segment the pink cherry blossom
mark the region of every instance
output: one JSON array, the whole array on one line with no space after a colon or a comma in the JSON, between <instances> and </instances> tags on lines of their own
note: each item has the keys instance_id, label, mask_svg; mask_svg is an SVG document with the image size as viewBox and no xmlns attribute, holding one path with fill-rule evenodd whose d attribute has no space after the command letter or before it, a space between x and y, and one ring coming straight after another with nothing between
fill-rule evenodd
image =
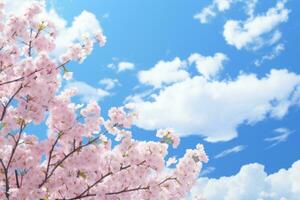
<instances>
[{"instance_id":1,"label":"pink cherry blossom","mask_svg":"<svg viewBox=\"0 0 300 200\"><path fill-rule=\"evenodd\" d=\"M134 199L167 199L178 200L186 197L198 177L203 162L209 161L202 145L197 145L196 149L187 149L185 155L177 161L174 157L167 161L169 144L175 148L179 145L180 139L172 129L159 130L156 135L161 138L161 142L135 140L132 136L131 127L137 116L133 111L134 105L127 105L120 107L112 107L108 112L108 120L102 117L101 109L97 102L93 101L83 105L79 105L72 102L72 97L76 95L76 88L61 90L61 74L68 80L72 73L65 69L71 60L81 62L92 52L94 43L99 42L102 47L106 42L106 38L100 30L92 36L90 32L83 38L79 38L66 50L58 58L53 55L57 36L60 32L50 18L45 17L47 12L44 4L34 0L24 12L18 15L8 15L5 11L5 4L0 2L0 142L0 199L7 200L67 200L76 199L99 200ZM43 140L34 136L41 133L31 132L28 126L42 125L47 127L47 134ZM169 168L171 164L176 166Z\"/></svg>"},{"instance_id":2,"label":"pink cherry blossom","mask_svg":"<svg viewBox=\"0 0 300 200\"><path fill-rule=\"evenodd\" d=\"M173 148L177 148L180 142L180 138L174 133L174 130L169 128L170 129L161 129L157 131L156 136L160 138L162 138L162 142L169 143L173 145Z\"/></svg>"}]
</instances>

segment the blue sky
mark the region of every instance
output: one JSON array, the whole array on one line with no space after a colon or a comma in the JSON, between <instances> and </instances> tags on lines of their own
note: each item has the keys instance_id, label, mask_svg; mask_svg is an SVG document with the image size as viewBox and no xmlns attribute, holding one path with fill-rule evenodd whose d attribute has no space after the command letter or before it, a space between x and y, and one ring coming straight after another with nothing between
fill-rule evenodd
<instances>
[{"instance_id":1,"label":"blue sky","mask_svg":"<svg viewBox=\"0 0 300 200\"><path fill-rule=\"evenodd\" d=\"M187 150L202 142L210 159L208 163L203 165L203 170L186 200L190 199L200 193L207 200L299 200L300 194L300 134L300 70L298 64L300 25L300 0L154 0L150 1L132 0L91 0L87 1L59 0L4 0L7 4L5 8L7 13L19 14L33 1L46 2L48 16L59 29L55 49L52 55L54 59L85 33L92 35L100 30L107 38L107 44L101 48L97 45L92 53L82 63L72 62L67 64L67 69L73 73L73 78L68 81L63 79L60 91L73 86L78 87L78 95L72 99L79 104L85 104L95 99L101 106L103 116L107 117L107 111L112 107L134 102L138 117L132 130L135 140L160 140L155 136L157 129L172 128L182 138L178 149L169 148L169 157L181 158ZM47 127L43 123L37 126L30 124L27 131L37 135L41 140L47 137Z\"/></svg>"},{"instance_id":2,"label":"blue sky","mask_svg":"<svg viewBox=\"0 0 300 200\"><path fill-rule=\"evenodd\" d=\"M99 21L108 40L107 45L103 48L96 48L92 54L82 64L72 63L68 68L74 72L74 81L83 81L95 88L100 88L104 90L104 86L98 82L105 78L117 79L119 83L113 89L109 90L109 95L99 99L104 114L110 106L121 106L129 95L136 95L146 91L157 95L162 88L157 89L139 82L138 73L143 70L148 70L156 65L160 60L171 61L176 57L186 61L193 52L206 56L213 56L217 51L227 56L227 60L222 63L223 69L214 80L219 81L233 81L241 74L256 74L258 79L264 77L273 69L286 69L291 73L300 74L297 56L299 45L300 26L298 22L300 2L296 0L289 0L284 7L289 10L287 22L279 23L273 30L281 31L282 37L272 44L265 44L258 48L248 45L239 49L233 45L228 44L223 34L225 24L229 19L246 20L249 16L245 15L246 6L243 2L232 3L230 9L221 12L215 7L215 17L203 24L193 17L213 1L185 0L174 1L170 0L161 1L157 0L150 1L128 0L119 1L113 0L92 0L88 1L54 1L50 6L55 8L59 15L65 18L69 23L84 10L94 13ZM300 158L299 140L299 120L300 114L299 105L293 104L283 116L279 118L266 116L256 122L249 124L244 122L238 123L237 130L238 136L227 141L222 141L213 143L205 141L203 135L199 134L183 137L181 144L177 150L171 149L170 154L178 157L182 156L187 148L193 148L198 143L204 143L207 152L211 159L204 167L207 177L214 178L235 175L243 165L256 162L263 164L267 173L274 173L282 168L288 168ZM257 1L254 16L262 15L270 8L275 7L277 1ZM144 140L154 139L155 132L136 127L134 129L136 138ZM265 59L259 66L255 66L255 60L260 59L264 56L272 53L277 45L281 45L285 48L271 59ZM121 62L129 62L134 64L134 69L118 72L117 65ZM266 141L266 138L271 138L288 132L287 137L281 142L273 146L274 141ZM187 66L190 76L195 76L199 74L195 67ZM106 67L110 64L114 64L113 68ZM269 36L261 39L266 42ZM231 99L239 98L238 94ZM217 122L214 126L219 126ZM230 102L223 105L227 106Z\"/></svg>"}]
</instances>

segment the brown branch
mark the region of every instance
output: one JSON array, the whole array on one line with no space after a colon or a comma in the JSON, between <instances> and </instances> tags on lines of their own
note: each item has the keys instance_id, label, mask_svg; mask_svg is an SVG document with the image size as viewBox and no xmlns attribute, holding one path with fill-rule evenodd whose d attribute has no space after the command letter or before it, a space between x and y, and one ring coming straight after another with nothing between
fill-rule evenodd
<instances>
[{"instance_id":1,"label":"brown branch","mask_svg":"<svg viewBox=\"0 0 300 200\"><path fill-rule=\"evenodd\" d=\"M108 172L108 173L103 176L102 176L91 185L90 185L81 193L75 197L71 198L55 199L58 200L73 200L80 199L93 196L97 196L95 194L91 194L89 193L90 189L91 189L104 180L105 178L110 176L114 174L112 172ZM122 167L121 165L120 170L119 172L127 169L131 167L131 165L127 165L127 166ZM147 161L142 161L142 162L138 164L138 166L142 165Z\"/></svg>"},{"instance_id":2,"label":"brown branch","mask_svg":"<svg viewBox=\"0 0 300 200\"><path fill-rule=\"evenodd\" d=\"M38 70L36 70L34 71L25 76L23 76L12 80L1 83L0 82L0 86L11 83L17 82L23 80L24 80L25 77L27 78L36 73L43 70L43 68L42 68Z\"/></svg>"},{"instance_id":3,"label":"brown branch","mask_svg":"<svg viewBox=\"0 0 300 200\"><path fill-rule=\"evenodd\" d=\"M174 180L175 181L179 184L181 183L178 181L176 177L169 177L159 183L158 185L160 186L166 182L170 180Z\"/></svg>"},{"instance_id":4,"label":"brown branch","mask_svg":"<svg viewBox=\"0 0 300 200\"><path fill-rule=\"evenodd\" d=\"M3 61L0 61L1 64L0 69L0 73L2 73L6 70L9 69L9 68L14 66L15 65L11 64L7 66L3 66Z\"/></svg>"},{"instance_id":5,"label":"brown branch","mask_svg":"<svg viewBox=\"0 0 300 200\"><path fill-rule=\"evenodd\" d=\"M21 90L23 87L22 83L15 93L11 96L9 100L6 104L7 105L4 105L0 120L1 121L3 121L4 118L8 107L11 102L14 98Z\"/></svg>"},{"instance_id":6,"label":"brown branch","mask_svg":"<svg viewBox=\"0 0 300 200\"><path fill-rule=\"evenodd\" d=\"M100 178L91 185L90 185L81 193L77 196L73 198L67 199L62 199L65 200L73 200L80 199L86 197L92 196L95 194L88 194L88 193L90 190L92 188L97 185L97 184L101 182L107 177L113 174L112 172L109 172L103 176L100 177L102 178Z\"/></svg>"},{"instance_id":7,"label":"brown branch","mask_svg":"<svg viewBox=\"0 0 300 200\"><path fill-rule=\"evenodd\" d=\"M147 186L143 187L139 186L140 187L130 189L126 188L124 188L123 190L116 192L112 192L104 194L109 196L110 195L117 195L123 193L131 192L141 190L146 190L150 189L150 186Z\"/></svg>"},{"instance_id":8,"label":"brown branch","mask_svg":"<svg viewBox=\"0 0 300 200\"><path fill-rule=\"evenodd\" d=\"M18 134L18 137L15 143L11 153L6 167L2 159L0 159L1 164L4 171L5 179L5 195L8 200L9 198L9 193L10 187L8 173L9 168L13 159L13 157L19 144L19 143L21 136L22 133L26 125L24 120L23 119L20 126L20 130ZM18 178L17 180L17 184L19 187L18 182Z\"/></svg>"},{"instance_id":9,"label":"brown branch","mask_svg":"<svg viewBox=\"0 0 300 200\"><path fill-rule=\"evenodd\" d=\"M29 43L28 46L29 46L28 49L28 53L29 57L31 57L32 43L32 39L30 39ZM32 34L33 30L31 27L30 34L30 38L32 37Z\"/></svg>"},{"instance_id":10,"label":"brown branch","mask_svg":"<svg viewBox=\"0 0 300 200\"><path fill-rule=\"evenodd\" d=\"M2 159L0 159L0 162L2 166L4 172L5 178L5 195L8 200L9 198L9 185L8 172L7 168L6 168L4 163Z\"/></svg>"},{"instance_id":11,"label":"brown branch","mask_svg":"<svg viewBox=\"0 0 300 200\"><path fill-rule=\"evenodd\" d=\"M23 80L24 80L25 77L27 78L34 74L43 70L45 69L43 68L36 70L28 74L28 75L20 77L15 79L0 83L0 86L7 84L13 83L16 82ZM69 62L71 61L69 60L65 62L56 67L56 69L58 69L62 67L68 63Z\"/></svg>"},{"instance_id":12,"label":"brown branch","mask_svg":"<svg viewBox=\"0 0 300 200\"><path fill-rule=\"evenodd\" d=\"M83 145L79 145L78 147L74 149L70 152L64 156L64 158L57 162L53 168L50 172L51 173L46 173L45 177L43 181L39 186L39 188L40 188L48 181L51 176L52 178L52 176L57 168L68 158L72 156L75 152L77 152L83 148L95 142L100 138L97 137Z\"/></svg>"},{"instance_id":13,"label":"brown branch","mask_svg":"<svg viewBox=\"0 0 300 200\"><path fill-rule=\"evenodd\" d=\"M20 188L19 180L18 176L18 172L15 168L15 176L17 188Z\"/></svg>"},{"instance_id":14,"label":"brown branch","mask_svg":"<svg viewBox=\"0 0 300 200\"><path fill-rule=\"evenodd\" d=\"M21 138L22 133L26 125L25 124L25 120L24 122L23 118L20 126L20 130L18 134L18 137L12 150L8 163L6 168L8 169L9 168L11 163L16 150L19 144L19 142Z\"/></svg>"},{"instance_id":15,"label":"brown branch","mask_svg":"<svg viewBox=\"0 0 300 200\"><path fill-rule=\"evenodd\" d=\"M58 67L55 68L58 69L65 66L65 65L71 61L72 60L68 60L58 66Z\"/></svg>"},{"instance_id":16,"label":"brown branch","mask_svg":"<svg viewBox=\"0 0 300 200\"><path fill-rule=\"evenodd\" d=\"M118 195L124 193L137 191L142 190L146 190L150 189L150 186L143 186L145 187L140 186L139 187L128 189L129 188L124 188L123 190L116 192L111 192L104 194L107 195ZM177 180L177 178L176 178L169 177L165 179L158 184L158 186L160 186L168 181L173 180L177 181L179 183Z\"/></svg>"},{"instance_id":17,"label":"brown branch","mask_svg":"<svg viewBox=\"0 0 300 200\"><path fill-rule=\"evenodd\" d=\"M58 136L52 146L50 150L49 155L47 166L45 176L45 180L48 175L50 167L52 157L53 153L55 147L58 142L58 141L61 137L63 134L64 133L58 133Z\"/></svg>"}]
</instances>

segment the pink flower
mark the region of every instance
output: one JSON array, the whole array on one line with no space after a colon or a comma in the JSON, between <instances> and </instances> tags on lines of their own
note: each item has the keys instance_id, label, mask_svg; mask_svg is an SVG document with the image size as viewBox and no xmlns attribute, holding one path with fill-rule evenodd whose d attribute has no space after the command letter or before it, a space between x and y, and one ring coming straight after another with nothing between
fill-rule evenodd
<instances>
[{"instance_id":1,"label":"pink flower","mask_svg":"<svg viewBox=\"0 0 300 200\"><path fill-rule=\"evenodd\" d=\"M159 129L156 134L157 137L162 138L162 142L164 142L168 144L172 144L173 148L177 148L180 143L180 138L174 134L174 130L172 129Z\"/></svg>"},{"instance_id":2,"label":"pink flower","mask_svg":"<svg viewBox=\"0 0 300 200\"><path fill-rule=\"evenodd\" d=\"M1 0L0 7L1 50L0 55L1 66L0 81L0 143L0 199L79 199L83 197L88 200L97 199L109 200L118 199L182 199L186 197L199 175L201 163L208 160L202 145L197 145L196 149L187 151L174 168L168 167L178 162L173 156L166 163L165 159L168 155L168 145L179 146L180 139L172 129L158 130L157 136L161 138L161 142L135 140L130 129L135 118L134 105L127 105L118 108L114 107L109 110L107 121L101 115L101 109L97 102L92 101L85 105L79 105L71 101L76 94L76 87L62 90L60 76L65 66L71 60L80 62L92 52L95 39L92 37L76 38L66 52L59 56L59 60L53 57L53 51L57 42L55 35L60 32L47 14L45 4L34 1L18 16L5 14ZM43 140L37 138L29 129L23 130L28 126L46 126L47 132ZM105 36L100 32L94 35L102 47L106 41ZM64 78L69 79L73 73L65 71ZM41 16L44 21L40 21Z\"/></svg>"}]
</instances>

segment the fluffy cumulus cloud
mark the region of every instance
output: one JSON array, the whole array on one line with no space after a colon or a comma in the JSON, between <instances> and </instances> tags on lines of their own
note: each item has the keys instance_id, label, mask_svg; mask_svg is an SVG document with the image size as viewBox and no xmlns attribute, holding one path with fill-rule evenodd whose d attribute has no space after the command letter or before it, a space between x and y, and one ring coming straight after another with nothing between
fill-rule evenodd
<instances>
[{"instance_id":1,"label":"fluffy cumulus cloud","mask_svg":"<svg viewBox=\"0 0 300 200\"><path fill-rule=\"evenodd\" d=\"M188 78L189 77L189 73L185 70L186 66L187 66L186 61L181 61L177 56L174 60L170 61L160 61L152 68L148 70L140 71L138 74L138 78L141 83L153 86L157 88L158 88L165 84L168 84L184 80Z\"/></svg>"},{"instance_id":2,"label":"fluffy cumulus cloud","mask_svg":"<svg viewBox=\"0 0 300 200\"><path fill-rule=\"evenodd\" d=\"M288 111L289 107L298 103L300 95L299 94L300 75L284 70L272 70L265 77L259 78L253 74L241 74L234 80L208 80L203 76L198 75L173 84L162 89L157 93L150 95L150 99L144 98L132 98L135 102L139 118L135 125L145 129L152 130L162 128L172 127L182 136L196 134L205 137L206 140L212 142L233 140L238 134L237 129L240 124L253 124L270 117L275 118L282 118Z\"/></svg>"},{"instance_id":3,"label":"fluffy cumulus cloud","mask_svg":"<svg viewBox=\"0 0 300 200\"><path fill-rule=\"evenodd\" d=\"M73 22L72 22L71 26L67 26L67 24L63 19L58 16L54 10L50 11L52 17L51 18L51 19L55 19L56 23L60 25L57 41L56 43L57 47L57 51L64 50L64 49L69 47L75 40L79 38L83 38L86 34L86 36L90 36L98 32L102 32L101 26L100 25L96 17L93 13L86 11L85 10L81 12L81 14L74 18Z\"/></svg>"},{"instance_id":4,"label":"fluffy cumulus cloud","mask_svg":"<svg viewBox=\"0 0 300 200\"><path fill-rule=\"evenodd\" d=\"M66 20L59 16L55 9L49 4L49 9L43 15L39 16L41 21L45 21L49 20L55 24L59 32L57 34L56 46L55 55L59 55L63 52L73 43L78 39L95 34L95 33L102 32L102 29L99 22L94 14L85 10L81 12L81 14L74 18L72 23L69 25ZM45 5L44 8L48 7L46 4L50 2L43 0L36 1L38 0L4 0L5 4L5 12L15 14L17 15L23 13L24 10L28 8L29 4L30 6L32 2L39 2Z\"/></svg>"},{"instance_id":5,"label":"fluffy cumulus cloud","mask_svg":"<svg viewBox=\"0 0 300 200\"><path fill-rule=\"evenodd\" d=\"M227 56L225 54L221 53L217 53L213 56L208 56L206 57L201 55L197 53L193 53L188 59L190 64L196 63L195 64L197 69L200 74L201 74L206 78L211 78L215 76L222 70L224 61L228 60Z\"/></svg>"},{"instance_id":6,"label":"fluffy cumulus cloud","mask_svg":"<svg viewBox=\"0 0 300 200\"><path fill-rule=\"evenodd\" d=\"M195 196L200 194L207 200L279 200L299 200L300 194L300 161L296 161L289 169L282 169L277 172L273 174L268 175L264 170L264 166L256 163L244 165L239 172L235 175L228 177L222 177L218 179L200 178L197 183L192 190L191 196Z\"/></svg>"},{"instance_id":7,"label":"fluffy cumulus cloud","mask_svg":"<svg viewBox=\"0 0 300 200\"><path fill-rule=\"evenodd\" d=\"M289 10L285 6L285 0L281 0L277 2L275 7L268 9L266 13L260 15L254 16L250 16L253 15L253 10L250 3L248 11L250 15L248 19L244 21L236 20L229 20L225 23L223 35L227 43L234 46L238 49L247 48L252 48L256 49L266 44L272 44L278 41L281 37L281 33L277 29L279 25L288 20Z\"/></svg>"}]
</instances>

